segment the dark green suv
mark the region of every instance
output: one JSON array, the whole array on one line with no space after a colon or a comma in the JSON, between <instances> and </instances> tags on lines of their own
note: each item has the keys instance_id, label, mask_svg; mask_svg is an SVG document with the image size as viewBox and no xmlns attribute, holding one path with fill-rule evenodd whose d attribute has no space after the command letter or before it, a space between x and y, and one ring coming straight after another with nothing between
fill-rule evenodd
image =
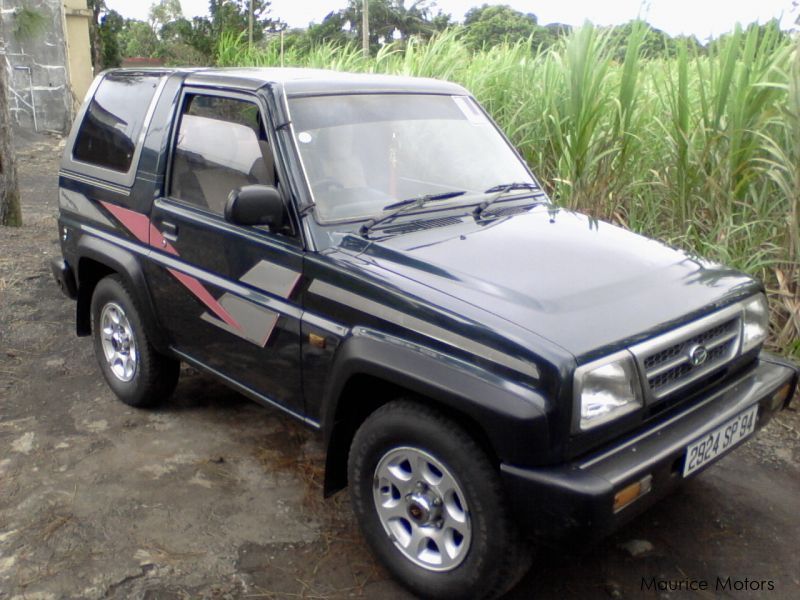
<instances>
[{"instance_id":1,"label":"dark green suv","mask_svg":"<svg viewBox=\"0 0 800 600\"><path fill-rule=\"evenodd\" d=\"M212 375L260 403L282 409L323 433L327 450L325 494L350 486L354 509L369 544L391 572L416 593L433 598L492 598L511 588L529 564L529 538L593 538L608 533L745 439L790 401L798 379L795 367L761 350L768 330L768 306L762 285L737 271L707 262L611 225L554 207L525 163L472 96L459 85L433 80L285 69L114 70L98 76L74 124L61 166L59 234L64 258L52 266L61 288L77 301L77 334L93 336L100 369L120 400L140 408L163 400L175 389L181 360Z\"/></svg>"}]
</instances>

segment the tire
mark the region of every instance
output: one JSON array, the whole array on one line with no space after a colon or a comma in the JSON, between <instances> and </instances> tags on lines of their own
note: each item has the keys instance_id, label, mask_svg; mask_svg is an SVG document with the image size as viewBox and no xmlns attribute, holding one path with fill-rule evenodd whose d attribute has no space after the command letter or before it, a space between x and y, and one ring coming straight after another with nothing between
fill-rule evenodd
<instances>
[{"instance_id":1,"label":"tire","mask_svg":"<svg viewBox=\"0 0 800 600\"><path fill-rule=\"evenodd\" d=\"M180 362L157 352L147 338L146 331L135 303L119 276L113 275L103 278L97 285L93 293L91 304L92 330L95 354L101 370L109 386L119 399L126 404L139 408L152 407L167 399L173 392L178 382Z\"/></svg>"},{"instance_id":2,"label":"tire","mask_svg":"<svg viewBox=\"0 0 800 600\"><path fill-rule=\"evenodd\" d=\"M379 559L396 578L417 595L427 598L496 598L511 589L526 572L530 564L530 551L510 516L498 472L485 453L467 432L440 412L417 402L400 400L382 406L367 418L354 436L348 459L348 475L352 504L364 536Z\"/></svg>"}]
</instances>

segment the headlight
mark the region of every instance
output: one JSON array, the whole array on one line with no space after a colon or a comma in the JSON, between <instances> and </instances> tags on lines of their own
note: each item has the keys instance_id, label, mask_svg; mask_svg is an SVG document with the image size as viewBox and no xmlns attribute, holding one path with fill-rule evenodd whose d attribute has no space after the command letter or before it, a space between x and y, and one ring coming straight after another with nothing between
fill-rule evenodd
<instances>
[{"instance_id":1,"label":"headlight","mask_svg":"<svg viewBox=\"0 0 800 600\"><path fill-rule=\"evenodd\" d=\"M575 420L581 430L587 430L632 412L642 406L642 395L640 382L636 367L629 352L624 351L603 359L576 368L574 381L576 404L576 409L579 413L579 418Z\"/></svg>"},{"instance_id":2,"label":"headlight","mask_svg":"<svg viewBox=\"0 0 800 600\"><path fill-rule=\"evenodd\" d=\"M744 308L742 330L742 354L762 343L767 336L769 329L769 312L767 300L764 294L759 294L744 303Z\"/></svg>"}]
</instances>

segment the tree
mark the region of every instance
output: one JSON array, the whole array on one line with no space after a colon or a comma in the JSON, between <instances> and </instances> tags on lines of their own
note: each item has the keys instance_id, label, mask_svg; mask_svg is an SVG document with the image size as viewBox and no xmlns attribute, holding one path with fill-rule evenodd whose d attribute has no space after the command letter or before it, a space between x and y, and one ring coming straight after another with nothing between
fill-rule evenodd
<instances>
[{"instance_id":1,"label":"tree","mask_svg":"<svg viewBox=\"0 0 800 600\"><path fill-rule=\"evenodd\" d=\"M216 45L216 40L213 36L213 29L211 23L208 19L201 17L193 17L191 24L191 29L187 31L187 36L183 38L186 43L208 59L208 61L212 61L214 56Z\"/></svg>"},{"instance_id":2,"label":"tree","mask_svg":"<svg viewBox=\"0 0 800 600\"><path fill-rule=\"evenodd\" d=\"M90 43L92 64L95 74L104 69L121 66L121 51L118 36L124 25L125 21L121 15L115 11L108 9L104 0L87 0L87 5L92 14L89 24Z\"/></svg>"},{"instance_id":3,"label":"tree","mask_svg":"<svg viewBox=\"0 0 800 600\"><path fill-rule=\"evenodd\" d=\"M102 61L102 42L98 33L102 15L107 9L105 4L105 0L87 0L87 7L92 13L92 17L89 23L90 44L93 70L97 73L101 69Z\"/></svg>"},{"instance_id":4,"label":"tree","mask_svg":"<svg viewBox=\"0 0 800 600\"><path fill-rule=\"evenodd\" d=\"M470 9L465 15L464 25L465 33L464 41L474 49L479 49L485 46L493 46L508 42L513 43L517 41L529 38L535 34L542 34L549 38L549 31L539 26L535 15L521 13L506 5L484 5L480 7Z\"/></svg>"},{"instance_id":5,"label":"tree","mask_svg":"<svg viewBox=\"0 0 800 600\"><path fill-rule=\"evenodd\" d=\"M204 65L213 63L217 37L211 19L206 17L195 17L190 20L184 17L178 0L160 0L151 5L147 22L127 18L118 33L118 43L122 57L135 57L160 58L167 64L182 64ZM238 10L235 3L224 0L220 2L212 2L220 11L217 24L222 31L236 22L235 16Z\"/></svg>"},{"instance_id":6,"label":"tree","mask_svg":"<svg viewBox=\"0 0 800 600\"><path fill-rule=\"evenodd\" d=\"M164 25L177 20L183 18L182 8L179 0L161 0L152 4L149 10L148 18L154 32L158 33L162 29Z\"/></svg>"},{"instance_id":7,"label":"tree","mask_svg":"<svg viewBox=\"0 0 800 600\"><path fill-rule=\"evenodd\" d=\"M392 33L396 28L400 33L404 39L413 35L425 36L429 36L434 32L434 28L431 23L431 9L428 0L418 0L406 7L405 0L395 0L387 3L386 15L389 27L392 27Z\"/></svg>"},{"instance_id":8,"label":"tree","mask_svg":"<svg viewBox=\"0 0 800 600\"><path fill-rule=\"evenodd\" d=\"M345 25L349 21L344 15L344 11L334 11L326 15L322 22L318 24L314 23L310 24L305 34L300 36L300 40L307 39L310 45L319 45L325 43L331 43L342 45L355 39L355 32L352 21L350 21L350 27L345 31Z\"/></svg>"},{"instance_id":9,"label":"tree","mask_svg":"<svg viewBox=\"0 0 800 600\"><path fill-rule=\"evenodd\" d=\"M430 20L431 25L436 32L441 32L453 26L454 22L451 15L440 10Z\"/></svg>"},{"instance_id":10,"label":"tree","mask_svg":"<svg viewBox=\"0 0 800 600\"><path fill-rule=\"evenodd\" d=\"M214 39L219 39L223 33L230 32L238 34L247 30L250 0L209 0L209 13L211 17L211 25ZM270 19L271 2L267 0L253 0L254 24L254 41L263 39L265 31L279 31L285 28L285 24L278 20Z\"/></svg>"},{"instance_id":11,"label":"tree","mask_svg":"<svg viewBox=\"0 0 800 600\"><path fill-rule=\"evenodd\" d=\"M204 65L213 63L215 44L215 40L212 36L211 24L208 19L196 17L191 21L180 18L165 24L159 32L160 39L156 56L164 60L165 64L186 65Z\"/></svg>"},{"instance_id":12,"label":"tree","mask_svg":"<svg viewBox=\"0 0 800 600\"><path fill-rule=\"evenodd\" d=\"M439 12L433 16L430 0L418 0L407 6L405 0L369 0L369 24L370 42L372 46L377 46L380 40L391 41L398 31L401 38L406 39L412 36L429 37L438 31L445 29L450 23L450 16ZM363 0L349 0L348 6L341 10L329 13L320 24L312 24L308 30L308 37L312 44L323 42L345 43L354 39L361 39Z\"/></svg>"},{"instance_id":13,"label":"tree","mask_svg":"<svg viewBox=\"0 0 800 600\"><path fill-rule=\"evenodd\" d=\"M154 57L158 55L160 48L160 41L157 35L149 24L142 21L132 19L128 19L119 35L119 45L123 57Z\"/></svg>"},{"instance_id":14,"label":"tree","mask_svg":"<svg viewBox=\"0 0 800 600\"><path fill-rule=\"evenodd\" d=\"M4 60L0 65L0 225L7 226L22 226L22 219L19 192L13 146L13 134L8 105L7 73ZM2 12L0 12L0 30L2 30Z\"/></svg>"},{"instance_id":15,"label":"tree","mask_svg":"<svg viewBox=\"0 0 800 600\"><path fill-rule=\"evenodd\" d=\"M624 61L628 43L635 28L643 29L644 35L641 42L640 52L643 57L650 58L672 58L677 56L679 47L683 45L694 54L702 49L694 36L689 37L681 36L674 38L665 32L641 20L633 20L627 23L608 27L613 52L612 57L619 62Z\"/></svg>"},{"instance_id":16,"label":"tree","mask_svg":"<svg viewBox=\"0 0 800 600\"><path fill-rule=\"evenodd\" d=\"M109 10L101 17L99 25L97 29L97 35L99 40L100 60L100 69L104 69L113 68L121 66L121 62L122 56L119 39L119 34L123 29L125 24L125 20L120 14L113 10Z\"/></svg>"}]
</instances>

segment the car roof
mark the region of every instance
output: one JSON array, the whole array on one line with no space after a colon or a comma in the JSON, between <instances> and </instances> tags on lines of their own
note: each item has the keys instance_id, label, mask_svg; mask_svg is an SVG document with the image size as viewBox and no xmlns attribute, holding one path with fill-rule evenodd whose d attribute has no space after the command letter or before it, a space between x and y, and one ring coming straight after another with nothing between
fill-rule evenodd
<instances>
[{"instance_id":1,"label":"car roof","mask_svg":"<svg viewBox=\"0 0 800 600\"><path fill-rule=\"evenodd\" d=\"M353 73L319 69L270 67L266 68L235 68L129 69L114 69L115 73L140 73L144 72L179 73L184 75L188 85L222 86L252 91L270 84L280 84L288 95L321 95L349 93L418 93L467 95L468 93L463 87L450 82L427 78L364 73Z\"/></svg>"}]
</instances>

